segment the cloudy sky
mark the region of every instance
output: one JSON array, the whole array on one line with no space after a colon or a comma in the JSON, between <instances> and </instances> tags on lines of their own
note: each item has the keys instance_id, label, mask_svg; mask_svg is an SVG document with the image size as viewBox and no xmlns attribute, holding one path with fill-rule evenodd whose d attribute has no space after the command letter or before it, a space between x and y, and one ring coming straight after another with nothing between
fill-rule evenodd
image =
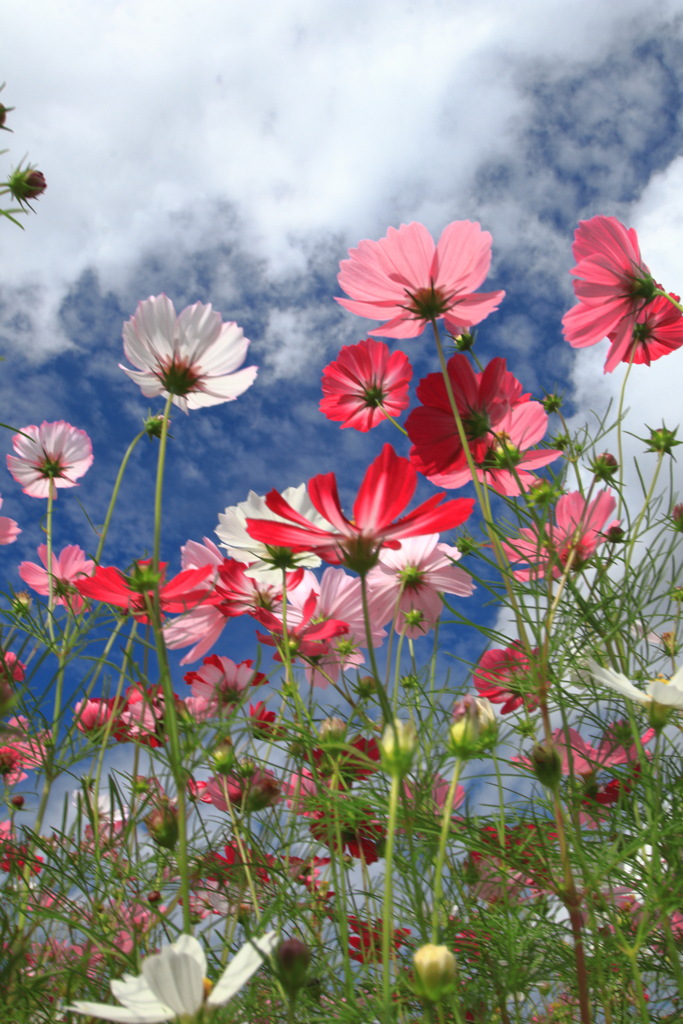
<instances>
[{"instance_id":1,"label":"cloudy sky","mask_svg":"<svg viewBox=\"0 0 683 1024\"><path fill-rule=\"evenodd\" d=\"M151 405L120 370L122 325L141 299L164 291L178 307L208 301L251 338L250 360L261 367L256 385L235 403L174 418L164 554L177 569L179 544L213 534L218 512L256 492L297 484L318 472L338 471L350 497L368 463L393 436L389 427L362 436L323 421L317 409L321 369L343 345L365 338L369 326L335 304L337 264L360 239L383 237L388 226L418 219L437 236L451 220L476 219L494 236L494 262L486 288L506 288L508 298L480 333L480 359L501 355L534 395L559 388L576 414L603 409L618 390L623 372L602 376L606 344L576 353L561 340L560 317L571 304L571 236L578 221L604 212L638 229L642 251L655 277L671 290L682 291L683 137L681 122L683 0L412 0L178 0L74 0L66 6L39 0L3 11L3 101L12 107L2 173L27 155L45 174L49 186L21 232L6 222L0 293L1 419L15 427L64 418L92 435L96 461L77 492L61 492L55 542L96 546L78 501L97 522L104 514L118 460ZM130 466L109 555L122 564L150 550L154 447L146 443ZM634 368L630 402L639 424L679 421L681 357L675 355L650 368ZM19 559L35 557L41 509L6 476L3 513L18 519L24 533L3 555L11 585ZM403 344L418 378L436 367L428 335Z\"/></svg>"}]
</instances>

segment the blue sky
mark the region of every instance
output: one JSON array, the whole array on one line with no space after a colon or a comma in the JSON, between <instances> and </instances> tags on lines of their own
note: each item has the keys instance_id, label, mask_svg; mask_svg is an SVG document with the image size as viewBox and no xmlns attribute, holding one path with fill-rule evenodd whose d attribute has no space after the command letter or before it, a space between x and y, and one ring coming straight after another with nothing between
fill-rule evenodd
<instances>
[{"instance_id":1,"label":"blue sky","mask_svg":"<svg viewBox=\"0 0 683 1024\"><path fill-rule=\"evenodd\" d=\"M196 301L210 302L252 340L248 362L261 366L257 384L235 403L174 418L167 489L164 554L176 570L180 543L214 533L218 512L256 492L294 485L319 472L339 472L347 500L384 441L396 441L390 427L361 436L325 421L317 411L321 370L342 345L365 338L370 327L335 304L337 263L361 238L380 238L390 225L422 220L436 236L453 219L476 219L494 235L494 260L487 288L506 288L508 299L481 329L479 357L501 356L535 396L559 387L579 417L608 405L622 379L601 374L606 345L576 353L561 340L560 317L571 304L571 239L577 221L604 212L638 228L645 260L666 287L681 290L680 238L683 137L681 122L683 2L521 0L391 2L344 0L205 0L184 4L74 0L66 10L38 0L3 12L5 103L18 108L10 116L5 168L27 154L47 177L48 189L22 233L7 223L0 297L0 393L4 421L17 426L62 418L91 433L96 461L78 490L63 492L57 504L56 543L96 547L77 500L101 521L121 454L151 404L122 372L121 327L140 299L165 290L179 308ZM155 448L144 441L132 463L105 558L123 564L149 550ZM678 422L680 354L633 375L631 402L636 420ZM40 544L39 507L7 476L0 486L6 514L17 519L25 532L2 554L9 584L20 585L15 566ZM419 378L436 367L430 338L402 343ZM242 638L239 657L248 656L250 644Z\"/></svg>"}]
</instances>

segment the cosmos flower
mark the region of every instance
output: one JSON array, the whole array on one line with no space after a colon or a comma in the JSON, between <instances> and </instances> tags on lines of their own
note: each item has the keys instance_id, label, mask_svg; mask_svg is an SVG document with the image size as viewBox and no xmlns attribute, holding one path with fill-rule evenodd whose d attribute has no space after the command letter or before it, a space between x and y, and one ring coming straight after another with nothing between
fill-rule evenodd
<instances>
[{"instance_id":1,"label":"cosmos flower","mask_svg":"<svg viewBox=\"0 0 683 1024\"><path fill-rule=\"evenodd\" d=\"M542 439L547 429L548 416L540 402L531 401L528 393L522 393L522 384L507 370L505 358L493 358L481 373L475 373L465 355L455 355L448 362L448 373L456 405L459 411L478 478L500 493L513 495L528 487L534 479L533 471L555 460L562 453L558 450L527 451ZM421 404L412 411L404 425L413 444L409 455L417 470L438 486L457 489L470 481L471 474L456 425L442 373L433 373L422 379L416 391Z\"/></svg>"},{"instance_id":2,"label":"cosmos flower","mask_svg":"<svg viewBox=\"0 0 683 1024\"><path fill-rule=\"evenodd\" d=\"M186 308L177 316L172 302L165 294L139 302L135 315L123 327L124 355L138 369L134 370L119 364L126 374L140 386L143 395L148 397L172 395L174 404L184 411L212 406L233 400L245 392L255 380L258 367L252 366L238 370L245 358L249 344L242 331L234 322L222 323L220 314L213 311L211 304L196 303Z\"/></svg>"},{"instance_id":3,"label":"cosmos flower","mask_svg":"<svg viewBox=\"0 0 683 1024\"><path fill-rule=\"evenodd\" d=\"M409 386L412 375L412 368L405 354L397 350L392 353L384 342L369 339L341 348L336 360L324 367L322 382L323 398L320 403L320 410L328 419L340 423L342 428L352 427L365 433L386 420L386 416L397 417L409 404Z\"/></svg>"},{"instance_id":4,"label":"cosmos flower","mask_svg":"<svg viewBox=\"0 0 683 1024\"><path fill-rule=\"evenodd\" d=\"M0 516L0 545L6 545L14 542L21 531L16 521L8 517ZM0 508L2 505L2 498L0 498Z\"/></svg>"},{"instance_id":5,"label":"cosmos flower","mask_svg":"<svg viewBox=\"0 0 683 1024\"><path fill-rule=\"evenodd\" d=\"M636 231L627 228L614 217L597 216L579 223L572 248L576 264L571 271L575 278L574 289L578 303L563 316L564 337L574 348L592 346L608 336L611 344L604 370L610 373L622 360L631 358L634 341L642 344L650 332L661 332L664 345L654 358L667 352L666 341L677 340L682 332L675 323L676 315L667 313L659 304L653 313L646 310L655 297L658 286L641 256ZM633 358L637 362L648 362L653 356L651 351L648 358Z\"/></svg>"},{"instance_id":6,"label":"cosmos flower","mask_svg":"<svg viewBox=\"0 0 683 1024\"><path fill-rule=\"evenodd\" d=\"M407 459L397 456L391 445L387 444L367 470L353 506L353 519L346 517L341 508L335 475L331 473L315 476L309 481L308 492L314 506L333 528L322 529L313 525L295 509L276 491L271 491L266 500L268 507L286 522L247 519L247 529L251 536L267 544L290 547L296 551L311 551L332 564L343 564L362 575L376 564L382 547L399 548L401 539L455 528L470 516L474 502L470 499L456 499L442 504L444 493L435 495L401 518L392 522L411 499L417 485L417 474Z\"/></svg>"},{"instance_id":7,"label":"cosmos flower","mask_svg":"<svg viewBox=\"0 0 683 1024\"><path fill-rule=\"evenodd\" d=\"M542 575L551 574L559 579L569 562L572 570L578 570L591 558L610 530L619 526L619 521L607 522L616 507L615 497L607 490L600 490L588 503L580 492L571 492L562 496L557 503L555 510L555 522L539 527L521 528L519 536L502 544L506 557L510 560L517 578L521 580L535 579Z\"/></svg>"},{"instance_id":8,"label":"cosmos flower","mask_svg":"<svg viewBox=\"0 0 683 1024\"><path fill-rule=\"evenodd\" d=\"M93 462L92 446L88 434L63 421L49 423L44 420L40 427L30 424L13 436L12 441L16 455L7 455L8 470L27 495L38 498L57 497L57 489L77 486L77 480L83 476Z\"/></svg>"},{"instance_id":9,"label":"cosmos flower","mask_svg":"<svg viewBox=\"0 0 683 1024\"><path fill-rule=\"evenodd\" d=\"M378 565L368 573L368 587L375 606L377 620L384 622L396 618L396 631L410 638L415 638L423 635L435 626L443 609L442 592L464 597L470 596L475 588L471 578L464 570L452 564L461 557L458 549L438 542L438 533L403 540L400 549L381 551Z\"/></svg>"},{"instance_id":10,"label":"cosmos flower","mask_svg":"<svg viewBox=\"0 0 683 1024\"><path fill-rule=\"evenodd\" d=\"M630 699L644 705L654 703L666 707L683 709L683 667L679 668L675 674L669 679L661 675L648 683L644 691L635 686L626 676L619 672L600 666L590 658L586 665L587 670L595 683L605 686Z\"/></svg>"},{"instance_id":11,"label":"cosmos flower","mask_svg":"<svg viewBox=\"0 0 683 1024\"><path fill-rule=\"evenodd\" d=\"M78 1000L67 1009L97 1018L127 1024L159 1024L187 1017L193 1019L204 1006L213 1007L225 1005L264 963L264 959L272 953L278 941L276 933L272 930L258 940L244 944L214 986L206 982L207 961L198 939L184 934L174 943L163 948L161 952L143 959L141 976L124 975L122 979L111 981L111 992L123 1007Z\"/></svg>"},{"instance_id":12,"label":"cosmos flower","mask_svg":"<svg viewBox=\"0 0 683 1024\"><path fill-rule=\"evenodd\" d=\"M456 334L480 322L497 308L505 292L479 293L475 291L487 276L491 260L491 235L474 222L456 221L446 226L436 246L426 227L414 222L396 229L390 227L386 236L379 241L360 241L358 248L349 251L350 259L340 262L339 285L351 298L336 298L340 305L358 315L387 322L370 334L396 338L418 337L430 320L443 318L447 329Z\"/></svg>"},{"instance_id":13,"label":"cosmos flower","mask_svg":"<svg viewBox=\"0 0 683 1024\"><path fill-rule=\"evenodd\" d=\"M678 309L664 296L656 296L653 300L637 312L635 318L630 339L620 337L621 332L615 330L608 335L611 346L605 366L605 372L613 370L619 361L629 363L650 365L650 363L679 348L683 343L683 317Z\"/></svg>"},{"instance_id":14,"label":"cosmos flower","mask_svg":"<svg viewBox=\"0 0 683 1024\"><path fill-rule=\"evenodd\" d=\"M85 553L78 545L69 545L62 550L59 555L52 553L52 569L49 575L47 569L47 545L41 544L36 551L43 565L25 561L19 564L18 573L22 580L39 594L47 596L50 592L50 575L53 595L55 604L64 605L70 608L76 613L83 607L83 600L78 594L73 584L78 579L91 576L95 569L95 562L85 557Z\"/></svg>"},{"instance_id":15,"label":"cosmos flower","mask_svg":"<svg viewBox=\"0 0 683 1024\"><path fill-rule=\"evenodd\" d=\"M473 674L473 681L480 696L498 704L502 704L501 713L506 714L524 705L529 712L536 708L538 701L533 689L534 682L531 661L518 641L504 649L490 649L482 655ZM535 648L531 653L536 656L539 649Z\"/></svg>"}]
</instances>

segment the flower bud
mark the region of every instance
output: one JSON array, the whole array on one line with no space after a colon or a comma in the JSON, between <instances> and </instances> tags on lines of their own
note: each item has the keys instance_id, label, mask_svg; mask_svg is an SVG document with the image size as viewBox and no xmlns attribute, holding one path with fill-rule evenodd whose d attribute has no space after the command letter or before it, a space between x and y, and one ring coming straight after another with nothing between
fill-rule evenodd
<instances>
[{"instance_id":1,"label":"flower bud","mask_svg":"<svg viewBox=\"0 0 683 1024\"><path fill-rule=\"evenodd\" d=\"M542 401L543 408L548 413L555 413L559 411L562 405L562 397L554 393L548 393Z\"/></svg>"},{"instance_id":2,"label":"flower bud","mask_svg":"<svg viewBox=\"0 0 683 1024\"><path fill-rule=\"evenodd\" d=\"M9 177L6 184L14 199L23 204L42 195L48 186L43 174L29 165L25 169L18 168Z\"/></svg>"},{"instance_id":3,"label":"flower bud","mask_svg":"<svg viewBox=\"0 0 683 1024\"><path fill-rule=\"evenodd\" d=\"M532 749L530 755L531 764L536 776L543 785L554 790L560 782L562 771L562 760L553 740L547 740L535 745Z\"/></svg>"},{"instance_id":4,"label":"flower bud","mask_svg":"<svg viewBox=\"0 0 683 1024\"><path fill-rule=\"evenodd\" d=\"M409 770L417 743L417 733L413 721L408 721L395 720L386 726L380 743L381 757L383 767L389 774L403 777Z\"/></svg>"},{"instance_id":5,"label":"flower bud","mask_svg":"<svg viewBox=\"0 0 683 1024\"><path fill-rule=\"evenodd\" d=\"M671 454L673 447L680 445L682 442L676 440L677 428L672 431L666 428L663 423L662 428L654 429L650 428L650 438L646 440L648 446L646 450L662 454Z\"/></svg>"},{"instance_id":6,"label":"flower bud","mask_svg":"<svg viewBox=\"0 0 683 1024\"><path fill-rule=\"evenodd\" d=\"M418 949L413 956L413 961L417 976L419 993L421 997L431 1002L436 1002L446 995L455 983L457 966L454 954L445 946L439 946L432 944L426 944Z\"/></svg>"},{"instance_id":7,"label":"flower bud","mask_svg":"<svg viewBox=\"0 0 683 1024\"><path fill-rule=\"evenodd\" d=\"M229 736L225 736L214 748L211 755L213 766L216 772L220 774L228 774L232 771L235 760L235 755L233 745Z\"/></svg>"},{"instance_id":8,"label":"flower bud","mask_svg":"<svg viewBox=\"0 0 683 1024\"><path fill-rule=\"evenodd\" d=\"M159 802L143 820L152 838L156 844L166 849L173 850L177 843L179 835L178 814L176 806L166 797L162 797Z\"/></svg>"},{"instance_id":9,"label":"flower bud","mask_svg":"<svg viewBox=\"0 0 683 1024\"><path fill-rule=\"evenodd\" d=\"M487 698L475 698L470 694L455 704L453 711L453 723L450 729L450 748L452 753L459 758L479 757L485 750L492 748L496 742L498 727L491 703Z\"/></svg>"},{"instance_id":10,"label":"flower bud","mask_svg":"<svg viewBox=\"0 0 683 1024\"><path fill-rule=\"evenodd\" d=\"M157 890L154 890L148 893L147 898L148 902L154 905L155 904L161 901L162 897L161 893Z\"/></svg>"},{"instance_id":11,"label":"flower bud","mask_svg":"<svg viewBox=\"0 0 683 1024\"><path fill-rule=\"evenodd\" d=\"M25 802L25 798L20 794L12 796L10 802L15 809L21 810Z\"/></svg>"},{"instance_id":12,"label":"flower bud","mask_svg":"<svg viewBox=\"0 0 683 1024\"><path fill-rule=\"evenodd\" d=\"M327 741L331 742L333 745L343 740L346 732L346 724L340 717L329 717L322 722L319 729L319 735L320 739L323 744Z\"/></svg>"},{"instance_id":13,"label":"flower bud","mask_svg":"<svg viewBox=\"0 0 683 1024\"><path fill-rule=\"evenodd\" d=\"M671 516L673 528L679 532L683 532L683 504L677 504L673 507Z\"/></svg>"},{"instance_id":14,"label":"flower bud","mask_svg":"<svg viewBox=\"0 0 683 1024\"><path fill-rule=\"evenodd\" d=\"M287 992L290 996L295 995L297 991L305 985L307 973L311 958L311 950L306 944L295 938L291 938L282 942L278 948L275 957L279 970L280 981Z\"/></svg>"},{"instance_id":15,"label":"flower bud","mask_svg":"<svg viewBox=\"0 0 683 1024\"><path fill-rule=\"evenodd\" d=\"M603 453L595 457L591 465L591 469L596 479L605 482L609 482L616 473L618 469L618 463L615 457L609 453Z\"/></svg>"},{"instance_id":16,"label":"flower bud","mask_svg":"<svg viewBox=\"0 0 683 1024\"><path fill-rule=\"evenodd\" d=\"M273 805L279 801L281 792L280 782L268 771L256 769L249 779L244 804L245 811L257 811Z\"/></svg>"}]
</instances>

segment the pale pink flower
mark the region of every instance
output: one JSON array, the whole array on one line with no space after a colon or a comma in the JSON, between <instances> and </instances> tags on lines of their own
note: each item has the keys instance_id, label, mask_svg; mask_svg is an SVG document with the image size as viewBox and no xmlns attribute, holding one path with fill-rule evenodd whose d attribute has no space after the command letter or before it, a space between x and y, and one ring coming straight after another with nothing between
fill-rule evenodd
<instances>
[{"instance_id":1,"label":"pale pink flower","mask_svg":"<svg viewBox=\"0 0 683 1024\"><path fill-rule=\"evenodd\" d=\"M382 549L378 565L368 573L368 587L375 603L377 618L383 622L394 620L396 631L410 638L422 636L435 626L443 609L442 593L448 593L463 597L470 596L475 588L467 572L452 564L461 557L457 548L439 542L439 533L403 539L399 550Z\"/></svg>"},{"instance_id":2,"label":"pale pink flower","mask_svg":"<svg viewBox=\"0 0 683 1024\"><path fill-rule=\"evenodd\" d=\"M8 517L0 516L0 545L7 545L14 542L21 531L16 521ZM2 498L0 498L0 507L2 507Z\"/></svg>"},{"instance_id":3,"label":"pale pink flower","mask_svg":"<svg viewBox=\"0 0 683 1024\"><path fill-rule=\"evenodd\" d=\"M387 321L381 327L371 331L372 335L399 338L418 337L431 320L443 317L448 330L458 334L481 321L497 308L505 292L476 293L490 269L492 236L473 221L456 221L446 226L436 246L426 227L414 222L396 229L390 227L386 236L379 241L365 240L349 252L350 259L341 262L338 282L351 299L337 298L338 302L352 312L368 318Z\"/></svg>"},{"instance_id":4,"label":"pale pink flower","mask_svg":"<svg viewBox=\"0 0 683 1024\"><path fill-rule=\"evenodd\" d=\"M258 367L252 366L238 370L245 358L249 344L242 331L234 322L222 323L220 314L213 311L211 304L197 303L186 308L177 316L172 302L165 294L139 302L135 315L123 327L124 350L126 357L138 370L132 370L119 364L126 374L139 385L145 397L173 395L173 403L184 411L218 405L236 399L255 381Z\"/></svg>"},{"instance_id":5,"label":"pale pink flower","mask_svg":"<svg viewBox=\"0 0 683 1024\"><path fill-rule=\"evenodd\" d=\"M340 423L342 428L350 427L365 432L385 421L388 415L395 418L409 405L409 386L412 375L412 368L406 355L398 350L392 353L384 342L368 339L341 349L336 359L324 368L322 382L323 398L320 403L320 410L328 419Z\"/></svg>"},{"instance_id":6,"label":"pale pink flower","mask_svg":"<svg viewBox=\"0 0 683 1024\"><path fill-rule=\"evenodd\" d=\"M253 670L253 661L247 660L236 665L230 658L213 655L204 659L203 666L200 670L187 673L184 678L186 683L191 686L193 697L203 700L206 705L202 712L207 718L218 714L225 709L229 710L238 705L251 687L266 681L266 676Z\"/></svg>"},{"instance_id":7,"label":"pale pink flower","mask_svg":"<svg viewBox=\"0 0 683 1024\"><path fill-rule=\"evenodd\" d=\"M572 570L578 570L591 558L610 530L619 526L619 521L607 522L616 507L615 497L607 490L601 490L589 502L578 492L570 492L558 500L555 512L555 522L546 524L540 529L534 527L521 529L518 537L506 542L502 546L512 565L518 579L527 580L550 574L559 578L569 563ZM527 562L527 567L519 566Z\"/></svg>"},{"instance_id":8,"label":"pale pink flower","mask_svg":"<svg viewBox=\"0 0 683 1024\"><path fill-rule=\"evenodd\" d=\"M43 544L36 549L44 566L26 561L19 564L18 573L24 582L38 593L47 596L50 592L50 581L55 604L64 605L70 608L77 614L83 606L84 602L73 586L75 580L92 575L95 568L94 561L87 559L83 550L78 545L70 545L64 548L59 555L52 554L52 566L51 581L47 569L47 545Z\"/></svg>"},{"instance_id":9,"label":"pale pink flower","mask_svg":"<svg viewBox=\"0 0 683 1024\"><path fill-rule=\"evenodd\" d=\"M13 436L12 441L16 455L7 455L8 470L27 495L38 498L57 497L57 489L77 486L77 480L83 476L93 462L92 446L88 434L63 421L49 423L44 420L40 427L30 424Z\"/></svg>"}]
</instances>

